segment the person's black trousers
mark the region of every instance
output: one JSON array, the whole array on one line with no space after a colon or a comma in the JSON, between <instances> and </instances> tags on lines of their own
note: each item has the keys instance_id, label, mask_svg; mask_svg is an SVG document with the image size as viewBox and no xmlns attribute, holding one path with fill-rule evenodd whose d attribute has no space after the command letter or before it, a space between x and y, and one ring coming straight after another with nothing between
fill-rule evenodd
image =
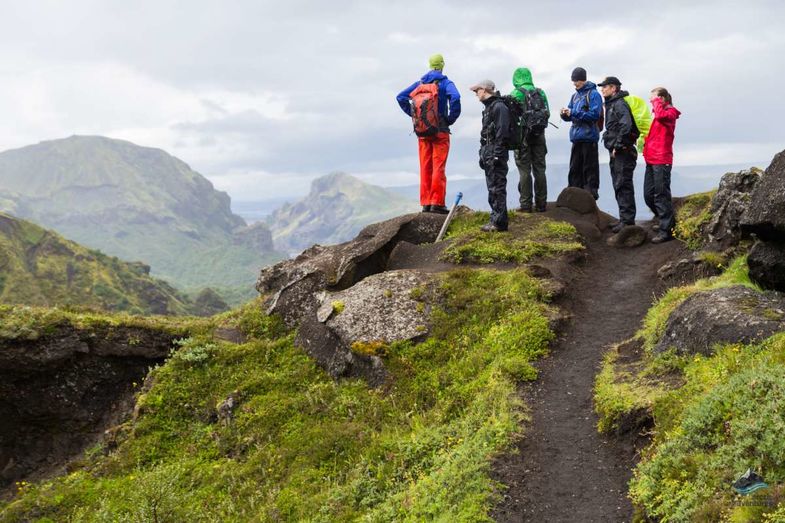
<instances>
[{"instance_id":1,"label":"person's black trousers","mask_svg":"<svg viewBox=\"0 0 785 523\"><path fill-rule=\"evenodd\" d=\"M568 185L571 187L578 187L586 190L592 194L596 200L599 198L599 171L598 144L595 142L574 142L572 145L568 177Z\"/></svg>"},{"instance_id":2,"label":"person's black trousers","mask_svg":"<svg viewBox=\"0 0 785 523\"><path fill-rule=\"evenodd\" d=\"M507 200L506 192L508 167L507 159L504 158L500 160L498 165L494 165L492 161L487 161L485 170L486 182L488 193L488 201L491 209L490 218L490 222L500 230L508 230Z\"/></svg>"},{"instance_id":3,"label":"person's black trousers","mask_svg":"<svg viewBox=\"0 0 785 523\"><path fill-rule=\"evenodd\" d=\"M644 182L644 198L647 205L651 210L655 216L659 218L659 229L663 232L671 236L675 223L675 219L672 202L671 187L671 175L672 165L668 164L660 164L656 165L648 164L646 166Z\"/></svg>"},{"instance_id":4,"label":"person's black trousers","mask_svg":"<svg viewBox=\"0 0 785 523\"><path fill-rule=\"evenodd\" d=\"M636 208L633 181L633 173L636 165L637 157L637 152L634 147L629 147L615 152L615 155L610 158L610 172L617 202L619 209L619 220L625 224L630 225L635 223Z\"/></svg>"},{"instance_id":5,"label":"person's black trousers","mask_svg":"<svg viewBox=\"0 0 785 523\"><path fill-rule=\"evenodd\" d=\"M520 209L532 210L532 199L534 199L534 204L537 209L545 209L547 200L546 158L547 152L547 146L544 132L528 134L520 150L516 150L514 156L519 173L519 181L518 186Z\"/></svg>"}]
</instances>

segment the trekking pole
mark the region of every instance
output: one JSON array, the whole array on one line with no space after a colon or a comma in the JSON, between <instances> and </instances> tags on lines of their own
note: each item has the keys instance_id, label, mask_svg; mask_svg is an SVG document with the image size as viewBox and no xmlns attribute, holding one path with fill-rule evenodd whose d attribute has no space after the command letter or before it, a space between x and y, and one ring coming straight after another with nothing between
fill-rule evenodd
<instances>
[{"instance_id":1,"label":"trekking pole","mask_svg":"<svg viewBox=\"0 0 785 523\"><path fill-rule=\"evenodd\" d=\"M559 127L552 123L553 122L548 121L548 124L552 126L557 129L559 129Z\"/></svg>"},{"instance_id":2,"label":"trekking pole","mask_svg":"<svg viewBox=\"0 0 785 523\"><path fill-rule=\"evenodd\" d=\"M455 200L447 216L437 237L435 243L441 241L446 232L449 225L452 219L456 209L461 200L463 195L462 192L458 192Z\"/></svg>"}]
</instances>

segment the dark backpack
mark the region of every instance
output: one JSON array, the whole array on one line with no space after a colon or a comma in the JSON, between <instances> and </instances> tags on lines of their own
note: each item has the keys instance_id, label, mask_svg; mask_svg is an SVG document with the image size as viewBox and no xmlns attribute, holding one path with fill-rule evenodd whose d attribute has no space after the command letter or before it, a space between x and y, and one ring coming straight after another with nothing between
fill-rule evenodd
<instances>
[{"instance_id":1,"label":"dark backpack","mask_svg":"<svg viewBox=\"0 0 785 523\"><path fill-rule=\"evenodd\" d=\"M523 105L524 109L523 114L523 123L526 133L537 134L542 134L547 127L550 116L549 110L545 102L542 91L538 88L530 90L520 88L518 89L524 96L524 100Z\"/></svg>"},{"instance_id":2,"label":"dark backpack","mask_svg":"<svg viewBox=\"0 0 785 523\"><path fill-rule=\"evenodd\" d=\"M510 123L507 135L507 139L506 148L510 150L516 150L520 149L523 143L526 129L523 122L524 116L524 106L514 97L507 95L499 98L506 106L509 112L509 119Z\"/></svg>"},{"instance_id":3,"label":"dark backpack","mask_svg":"<svg viewBox=\"0 0 785 523\"><path fill-rule=\"evenodd\" d=\"M432 83L422 83L415 88L410 94L411 113L413 121L414 131L419 137L433 136L438 133L440 121L438 111L438 82Z\"/></svg>"}]
</instances>

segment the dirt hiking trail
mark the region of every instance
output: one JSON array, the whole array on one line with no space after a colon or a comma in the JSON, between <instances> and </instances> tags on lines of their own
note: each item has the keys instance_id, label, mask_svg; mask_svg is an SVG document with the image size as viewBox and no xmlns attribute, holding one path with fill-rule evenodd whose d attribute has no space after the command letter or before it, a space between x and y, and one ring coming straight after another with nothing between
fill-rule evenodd
<instances>
[{"instance_id":1,"label":"dirt hiking trail","mask_svg":"<svg viewBox=\"0 0 785 523\"><path fill-rule=\"evenodd\" d=\"M565 294L555 303L572 315L561 328L549 356L539 363L540 378L522 387L521 392L531 418L524 426L524 435L517 445L519 453L500 457L494 465L494 477L509 487L502 501L494 510L493 518L501 522L629 522L632 518L632 505L626 496L627 486L636 458L633 443L597 433L597 417L593 410L592 388L604 354L608 347L632 336L652 303L659 286L656 270L685 251L678 240L656 245L649 243L630 249L609 247L605 241L610 234L606 231L601 239L587 242L586 260L574 266Z\"/></svg>"}]
</instances>

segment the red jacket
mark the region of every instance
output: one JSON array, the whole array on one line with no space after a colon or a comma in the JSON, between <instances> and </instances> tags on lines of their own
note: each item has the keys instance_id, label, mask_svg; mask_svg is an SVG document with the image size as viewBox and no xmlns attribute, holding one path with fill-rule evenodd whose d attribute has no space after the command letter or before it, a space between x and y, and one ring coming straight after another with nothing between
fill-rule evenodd
<instances>
[{"instance_id":1,"label":"red jacket","mask_svg":"<svg viewBox=\"0 0 785 523\"><path fill-rule=\"evenodd\" d=\"M652 103L653 105L653 121L644 145L643 154L646 163L655 165L668 164L673 164L673 151L672 147L676 123L681 113L673 105L668 105L659 98L655 98Z\"/></svg>"}]
</instances>

